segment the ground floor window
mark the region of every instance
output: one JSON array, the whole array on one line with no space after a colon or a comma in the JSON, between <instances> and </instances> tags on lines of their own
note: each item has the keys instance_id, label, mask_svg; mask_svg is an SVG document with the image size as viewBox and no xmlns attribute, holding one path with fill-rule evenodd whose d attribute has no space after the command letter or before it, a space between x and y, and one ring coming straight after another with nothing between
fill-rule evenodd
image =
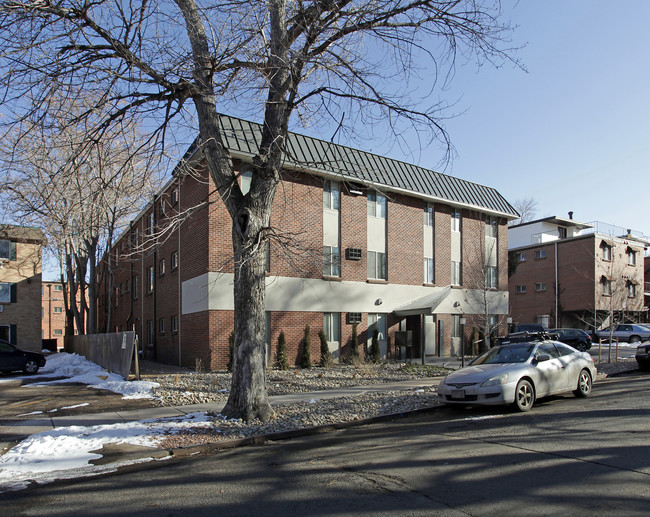
<instances>
[{"instance_id":1,"label":"ground floor window","mask_svg":"<svg viewBox=\"0 0 650 517\"><path fill-rule=\"evenodd\" d=\"M549 328L550 322L550 315L536 315L534 319L534 323L542 325L545 329Z\"/></svg>"},{"instance_id":2,"label":"ground floor window","mask_svg":"<svg viewBox=\"0 0 650 517\"><path fill-rule=\"evenodd\" d=\"M323 328L326 338L328 342L340 342L340 313L324 313L324 324Z\"/></svg>"}]
</instances>

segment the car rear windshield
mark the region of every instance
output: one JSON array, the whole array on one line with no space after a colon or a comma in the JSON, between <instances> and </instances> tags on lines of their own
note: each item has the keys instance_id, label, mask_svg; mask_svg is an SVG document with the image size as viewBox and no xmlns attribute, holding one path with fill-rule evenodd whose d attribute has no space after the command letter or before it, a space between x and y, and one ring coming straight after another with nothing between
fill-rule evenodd
<instances>
[{"instance_id":1,"label":"car rear windshield","mask_svg":"<svg viewBox=\"0 0 650 517\"><path fill-rule=\"evenodd\" d=\"M472 364L474 365L485 364L508 363L522 363L527 361L536 345L528 343L519 344L495 347L477 358Z\"/></svg>"}]
</instances>

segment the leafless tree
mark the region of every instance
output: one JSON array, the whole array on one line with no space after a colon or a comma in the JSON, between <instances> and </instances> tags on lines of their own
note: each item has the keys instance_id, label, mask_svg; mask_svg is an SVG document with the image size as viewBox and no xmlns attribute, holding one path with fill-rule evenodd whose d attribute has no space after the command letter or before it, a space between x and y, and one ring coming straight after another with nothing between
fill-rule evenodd
<instances>
[{"instance_id":1,"label":"leafless tree","mask_svg":"<svg viewBox=\"0 0 650 517\"><path fill-rule=\"evenodd\" d=\"M65 84L104 92L96 107L105 115L90 136L98 140L115 121L146 116L153 140L164 142L164 137L181 135L183 122L198 120L202 157L231 217L235 268L234 362L232 388L224 412L231 417L269 419L272 413L267 396L264 363L265 288L264 252L271 207L286 155L285 143L293 114L304 123L321 124L326 120L337 120L342 138L348 138L360 124L384 123L399 133L405 121L430 132L449 150L450 144L439 114L444 105L435 101L431 88L416 98L418 88L443 84L451 77L457 58L501 63L510 59L509 28L499 21L499 3L493 0L230 0L207 2L192 0L126 2L90 0L31 1L9 0L0 2L0 83L6 93L2 101L12 122L18 123L36 110L25 108L20 101L27 91L36 100L45 100ZM219 110L231 109L263 119L263 131L253 158L253 176L248 194L244 195L239 187L230 152L225 146L219 123ZM416 84L418 73L425 78Z\"/></svg>"},{"instance_id":2,"label":"leafless tree","mask_svg":"<svg viewBox=\"0 0 650 517\"><path fill-rule=\"evenodd\" d=\"M517 211L520 215L519 219L516 219L509 222L509 225L521 224L527 222L534 220L537 214L538 209L538 205L536 200L532 197L518 199L513 202L513 206Z\"/></svg>"}]
</instances>

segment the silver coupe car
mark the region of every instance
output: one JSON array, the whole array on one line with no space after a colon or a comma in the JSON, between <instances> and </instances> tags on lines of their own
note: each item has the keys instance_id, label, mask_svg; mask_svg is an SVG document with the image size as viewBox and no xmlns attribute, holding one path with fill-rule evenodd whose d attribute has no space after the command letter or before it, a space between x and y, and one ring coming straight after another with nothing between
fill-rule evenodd
<instances>
[{"instance_id":1,"label":"silver coupe car","mask_svg":"<svg viewBox=\"0 0 650 517\"><path fill-rule=\"evenodd\" d=\"M513 404L515 408L521 411L529 411L538 398L572 391L577 397L586 397L591 393L592 383L596 376L596 369L592 358L588 353L579 351L565 344L555 341L545 340L496 346L478 357L469 365L446 376L441 383L438 390L439 401L444 404L470 405L479 404Z\"/></svg>"}]
</instances>

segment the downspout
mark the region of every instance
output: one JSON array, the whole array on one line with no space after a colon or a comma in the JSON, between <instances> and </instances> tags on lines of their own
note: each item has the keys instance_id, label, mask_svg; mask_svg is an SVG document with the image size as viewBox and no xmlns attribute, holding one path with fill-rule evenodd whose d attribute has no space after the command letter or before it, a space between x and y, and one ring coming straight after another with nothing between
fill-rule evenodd
<instances>
[{"instance_id":1,"label":"downspout","mask_svg":"<svg viewBox=\"0 0 650 517\"><path fill-rule=\"evenodd\" d=\"M555 252L555 261L554 265L555 273L555 324L554 328L559 328L558 320L559 300L559 295L558 272L558 244L557 240L554 244Z\"/></svg>"}]
</instances>

